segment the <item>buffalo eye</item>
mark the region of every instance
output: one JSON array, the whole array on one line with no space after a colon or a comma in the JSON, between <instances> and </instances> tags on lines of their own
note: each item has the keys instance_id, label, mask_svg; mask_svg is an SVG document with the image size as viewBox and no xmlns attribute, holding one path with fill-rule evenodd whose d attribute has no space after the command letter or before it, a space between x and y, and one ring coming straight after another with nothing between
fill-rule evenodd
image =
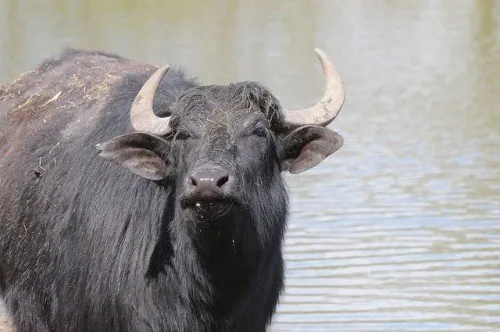
<instances>
[{"instance_id":1,"label":"buffalo eye","mask_svg":"<svg viewBox=\"0 0 500 332\"><path fill-rule=\"evenodd\" d=\"M183 131L178 131L176 135L175 134L175 139L178 140L184 141L190 138L191 136L187 131L181 130Z\"/></svg>"},{"instance_id":2,"label":"buffalo eye","mask_svg":"<svg viewBox=\"0 0 500 332\"><path fill-rule=\"evenodd\" d=\"M254 135L260 137L265 137L266 135L266 130L263 126L259 126L255 128L253 132Z\"/></svg>"}]
</instances>

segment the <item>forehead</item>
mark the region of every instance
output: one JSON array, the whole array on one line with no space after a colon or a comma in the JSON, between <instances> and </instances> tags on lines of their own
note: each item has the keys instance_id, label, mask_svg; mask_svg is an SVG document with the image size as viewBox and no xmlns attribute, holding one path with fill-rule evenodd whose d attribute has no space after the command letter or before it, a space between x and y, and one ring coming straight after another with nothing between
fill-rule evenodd
<instances>
[{"instance_id":1,"label":"forehead","mask_svg":"<svg viewBox=\"0 0 500 332\"><path fill-rule=\"evenodd\" d=\"M192 89L183 95L176 104L173 114L173 126L182 125L187 125L206 128L211 127L228 128L246 126L250 125L258 121L266 121L266 117L262 112L245 94L241 87L231 85L227 86L205 86Z\"/></svg>"}]
</instances>

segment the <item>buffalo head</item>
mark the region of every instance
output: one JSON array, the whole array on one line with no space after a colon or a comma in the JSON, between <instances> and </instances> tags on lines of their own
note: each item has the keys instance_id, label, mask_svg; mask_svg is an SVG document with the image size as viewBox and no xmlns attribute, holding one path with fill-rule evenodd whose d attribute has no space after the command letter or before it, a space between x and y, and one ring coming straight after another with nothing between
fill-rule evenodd
<instances>
[{"instance_id":1,"label":"buffalo head","mask_svg":"<svg viewBox=\"0 0 500 332\"><path fill-rule=\"evenodd\" d=\"M178 205L181 211L204 219L224 215L235 209L243 209L252 214L267 204L286 205L286 192L280 172L287 170L292 173L300 173L315 166L342 146L342 136L325 127L338 115L344 100L344 90L338 73L322 51L317 48L316 53L323 67L326 84L324 96L317 104L309 108L295 111L283 109L277 99L264 86L251 82L242 82L223 86L217 85L194 87L184 92L169 108L170 117L158 118L152 108L154 95L163 76L169 68L164 65L151 76L138 93L132 105L130 116L135 133L119 136L99 145L100 155L145 178L160 182L170 178L175 185Z\"/></svg>"}]
</instances>

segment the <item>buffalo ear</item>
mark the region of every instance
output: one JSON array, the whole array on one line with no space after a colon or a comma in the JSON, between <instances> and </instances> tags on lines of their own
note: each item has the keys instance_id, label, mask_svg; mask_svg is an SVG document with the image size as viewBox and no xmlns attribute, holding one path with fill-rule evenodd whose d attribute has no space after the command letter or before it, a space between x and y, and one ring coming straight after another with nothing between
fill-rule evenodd
<instances>
[{"instance_id":1,"label":"buffalo ear","mask_svg":"<svg viewBox=\"0 0 500 332\"><path fill-rule=\"evenodd\" d=\"M293 174L301 173L317 165L328 156L339 149L343 144L343 138L337 133L324 127L316 126L303 126L294 130L281 140L279 154L281 165L283 171L287 170Z\"/></svg>"},{"instance_id":2,"label":"buffalo ear","mask_svg":"<svg viewBox=\"0 0 500 332\"><path fill-rule=\"evenodd\" d=\"M164 178L168 175L168 167L164 157L165 153L169 152L170 143L159 136L143 133L134 133L115 137L101 144L97 145L97 149L100 150L99 156L109 160L114 163L119 165L130 171L147 179L154 180L160 180Z\"/></svg>"}]
</instances>

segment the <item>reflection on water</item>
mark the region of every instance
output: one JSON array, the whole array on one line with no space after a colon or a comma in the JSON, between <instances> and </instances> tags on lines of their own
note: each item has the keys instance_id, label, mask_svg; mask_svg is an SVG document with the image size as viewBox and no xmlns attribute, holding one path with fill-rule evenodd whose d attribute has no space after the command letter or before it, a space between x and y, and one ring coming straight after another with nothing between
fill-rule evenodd
<instances>
[{"instance_id":1,"label":"reflection on water","mask_svg":"<svg viewBox=\"0 0 500 332\"><path fill-rule=\"evenodd\" d=\"M218 0L211 3L191 1L49 1L41 2L6 0L0 12L0 81L8 80L67 45L113 51L139 60L157 64L166 62L184 67L205 82L216 83L248 79L264 82L288 107L305 106L321 94L321 74L311 49L318 45L333 57L343 76L348 92L346 105L338 121L331 125L346 137L344 148L317 168L298 176L288 176L293 202L293 213L286 241L287 287L273 325L275 331L473 331L496 331L500 329L500 63L500 3L492 0L420 1L241 1Z\"/></svg>"}]
</instances>

